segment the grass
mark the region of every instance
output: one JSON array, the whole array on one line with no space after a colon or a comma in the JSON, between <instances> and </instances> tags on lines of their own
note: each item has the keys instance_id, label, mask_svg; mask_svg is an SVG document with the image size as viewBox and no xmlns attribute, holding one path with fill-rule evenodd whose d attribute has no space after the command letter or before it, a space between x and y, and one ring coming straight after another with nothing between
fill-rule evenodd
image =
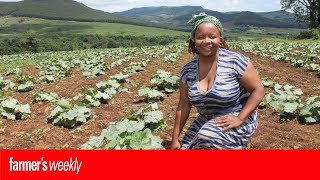
<instances>
[{"instance_id":1,"label":"grass","mask_svg":"<svg viewBox=\"0 0 320 180\"><path fill-rule=\"evenodd\" d=\"M29 60L16 60L16 61L5 64L3 64L0 68L0 70L4 70L11 69L18 67L25 66L29 66L37 64L40 61L38 61L31 59Z\"/></svg>"},{"instance_id":2,"label":"grass","mask_svg":"<svg viewBox=\"0 0 320 180\"><path fill-rule=\"evenodd\" d=\"M22 66L36 65L38 63L42 60L45 59L49 59L53 57L51 56L54 56L58 58L62 58L65 53L74 54L81 52L81 51L77 50L79 51L71 51L51 52L46 52L30 54L28 53L22 54L6 55L0 56L0 64L1 62L0 70L5 70ZM91 49L89 49L85 51L88 52L94 51Z\"/></svg>"},{"instance_id":3,"label":"grass","mask_svg":"<svg viewBox=\"0 0 320 180\"><path fill-rule=\"evenodd\" d=\"M306 29L285 28L280 28L262 27L249 27L243 31L239 30L227 30L226 35L232 39L236 38L253 39L276 38L277 39L291 39L296 36L302 31L305 31Z\"/></svg>"},{"instance_id":4,"label":"grass","mask_svg":"<svg viewBox=\"0 0 320 180\"><path fill-rule=\"evenodd\" d=\"M107 35L136 36L144 36L148 37L165 36L175 36L188 35L187 32L176 31L172 30L157 28L132 25L115 23L93 22L78 22L74 21L52 20L48 20L35 18L19 17L1 17L0 20L0 37L16 36L22 34L29 33L33 33L43 35L50 33L75 34L92 34Z\"/></svg>"}]
</instances>

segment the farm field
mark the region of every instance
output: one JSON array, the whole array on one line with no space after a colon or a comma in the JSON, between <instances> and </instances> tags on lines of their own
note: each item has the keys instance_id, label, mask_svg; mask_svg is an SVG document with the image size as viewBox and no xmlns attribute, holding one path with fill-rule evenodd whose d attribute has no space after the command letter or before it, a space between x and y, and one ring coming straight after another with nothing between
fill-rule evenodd
<instances>
[{"instance_id":1,"label":"farm field","mask_svg":"<svg viewBox=\"0 0 320 180\"><path fill-rule=\"evenodd\" d=\"M158 110L148 114L152 117L164 117L162 122L153 122L157 126L153 136L147 136L157 144L151 147L160 147L158 136L163 140L161 144L166 149L170 148L171 134L173 128L176 106L179 96L179 90L174 90L174 86L169 90L159 90L164 94L158 96L156 92L150 93L149 98L142 94L141 88L156 86L150 81L158 70L164 70L172 75L169 79L179 74L180 69L192 56L184 45L178 44L176 45L121 49L92 50L69 52L46 53L35 55L37 60L28 65L21 66L20 71L16 69L10 73L5 74L8 68L0 70L4 79L18 84L18 80L23 81L22 85L26 85L28 81L35 81L29 86L11 86L7 81L1 85L0 100L14 98L18 100L24 108L23 112L28 112L28 108L22 105L29 104L31 113L24 113L14 116L18 119L28 117L24 120L11 120L9 115L0 117L0 149L73 149L86 148L90 145L104 147L106 143L104 138L99 138L103 134L109 134L104 131L107 127L118 124L121 120L130 119L128 114L138 112L140 108L148 107L152 102L157 102ZM304 123L294 115L290 120L280 120L280 114L287 109L280 110L268 104L258 109L259 117L259 126L249 145L249 149L320 149L320 128L319 119L314 123ZM267 77L268 82L275 82L282 85L288 84L303 91L299 95L301 103L305 104L308 98L314 96L320 96L320 85L318 63L319 49L311 53L314 58L311 63L307 63L302 66L292 66L291 62L275 61L271 57L249 52L235 44L235 50L243 53L249 57L258 71L261 77ZM56 104L72 107L75 103L80 102L82 98L90 99L90 103L86 105L86 113L79 115L79 120L74 124L63 124L62 120L57 120L53 112L59 112ZM49 92L56 93L59 98L68 99L70 104L61 101L43 102L34 102L34 96L41 92ZM83 88L98 88L105 87L101 92L108 94L99 96L104 101L98 101L92 97L79 96ZM110 80L111 77L121 73L126 76L121 78L118 82L119 86L110 94L111 90L105 86L106 80ZM0 63L10 63L12 68L12 62L22 58L26 61L33 58L33 54L23 57L15 55L0 57ZM188 126L197 115L195 109L193 108L186 126ZM123 147L128 139L124 138L121 145L108 145L108 147ZM265 89L267 93L275 92L270 85ZM133 130L126 129L125 134L130 134ZM63 72L51 67L62 67ZM94 143L88 143L89 139L99 141ZM130 143L135 140L131 136ZM317 65L310 67L312 63ZM143 124L147 124L146 118ZM10 61L11 56L14 60Z\"/></svg>"},{"instance_id":2,"label":"farm field","mask_svg":"<svg viewBox=\"0 0 320 180\"><path fill-rule=\"evenodd\" d=\"M152 27L148 27L116 23L94 22L79 22L75 21L55 20L49 20L36 18L20 17L13 17L5 16L0 18L0 23L1 33L0 38L5 37L10 37L21 36L27 33L32 33L38 35L58 34L63 35L87 35L91 34L95 35L114 36L144 36L148 37L167 36L184 36L188 34L185 32L171 30Z\"/></svg>"}]
</instances>

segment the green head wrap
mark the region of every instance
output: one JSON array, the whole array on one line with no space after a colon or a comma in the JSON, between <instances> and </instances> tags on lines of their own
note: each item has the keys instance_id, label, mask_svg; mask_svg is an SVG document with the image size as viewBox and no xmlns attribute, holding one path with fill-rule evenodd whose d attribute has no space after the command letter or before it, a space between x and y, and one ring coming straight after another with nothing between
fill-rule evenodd
<instances>
[{"instance_id":1,"label":"green head wrap","mask_svg":"<svg viewBox=\"0 0 320 180\"><path fill-rule=\"evenodd\" d=\"M213 24L217 27L220 32L221 36L223 35L223 30L221 22L215 17L213 16L207 15L207 14L203 12L197 15L193 15L193 18L187 22L189 23L187 24L193 24L193 27L191 33L191 38L194 42L195 36L195 32L197 28L201 23L205 22L209 22Z\"/></svg>"}]
</instances>

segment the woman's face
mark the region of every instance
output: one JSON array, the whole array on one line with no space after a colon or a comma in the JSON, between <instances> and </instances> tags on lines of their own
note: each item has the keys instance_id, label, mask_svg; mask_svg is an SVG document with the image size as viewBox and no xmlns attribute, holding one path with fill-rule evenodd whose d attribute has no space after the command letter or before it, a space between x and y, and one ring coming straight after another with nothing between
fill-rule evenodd
<instances>
[{"instance_id":1,"label":"woman's face","mask_svg":"<svg viewBox=\"0 0 320 180\"><path fill-rule=\"evenodd\" d=\"M199 51L200 55L205 56L214 56L216 53L222 42L222 39L220 33L218 29L214 24L205 22L205 23L200 24L197 28L196 32L195 33L195 46L198 51Z\"/></svg>"}]
</instances>

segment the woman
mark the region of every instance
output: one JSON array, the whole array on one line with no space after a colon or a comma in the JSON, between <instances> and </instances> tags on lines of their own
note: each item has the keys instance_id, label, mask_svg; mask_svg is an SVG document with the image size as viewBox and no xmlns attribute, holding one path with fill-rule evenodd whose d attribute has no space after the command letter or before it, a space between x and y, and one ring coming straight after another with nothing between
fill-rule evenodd
<instances>
[{"instance_id":1,"label":"woman","mask_svg":"<svg viewBox=\"0 0 320 180\"><path fill-rule=\"evenodd\" d=\"M173 133L171 149L246 149L246 144L257 127L257 115L256 108L264 96L264 89L259 77L249 59L242 54L224 49L223 29L219 19L201 12L199 15L194 15L192 19L187 23L193 23L193 28L189 42L189 52L196 54L191 61L186 64L182 69L180 75L181 78L179 103L177 108ZM182 140L182 145L180 145L179 136L189 116L190 111L192 104L196 107L200 115L190 126Z\"/></svg>"}]
</instances>

